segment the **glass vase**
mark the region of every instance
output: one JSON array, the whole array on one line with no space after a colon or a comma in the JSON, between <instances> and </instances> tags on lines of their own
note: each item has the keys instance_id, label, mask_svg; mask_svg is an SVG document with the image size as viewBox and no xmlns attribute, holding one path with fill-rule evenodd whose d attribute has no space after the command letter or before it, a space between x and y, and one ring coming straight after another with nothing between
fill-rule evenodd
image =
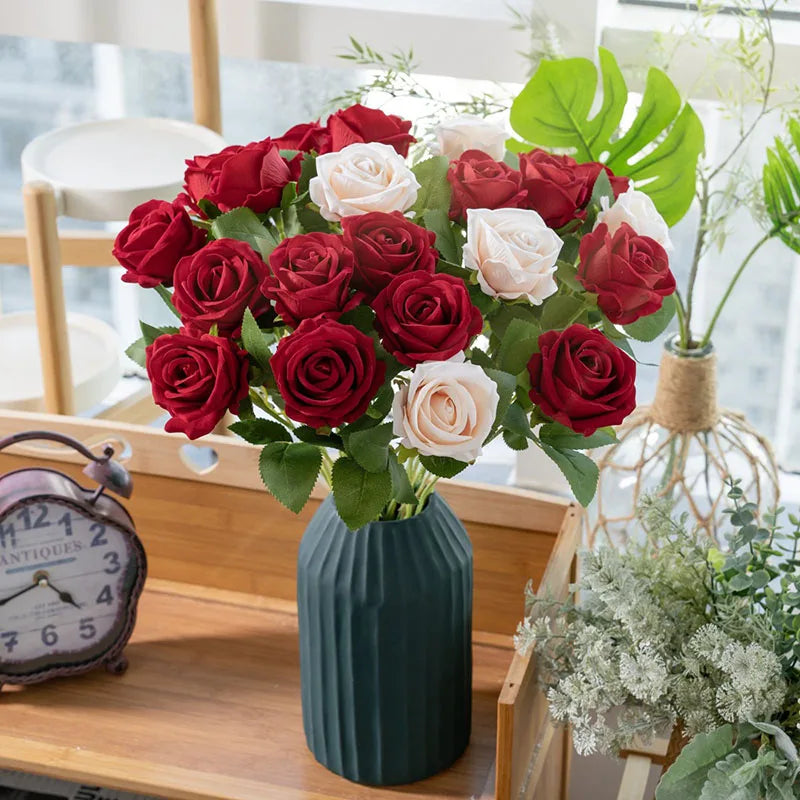
<instances>
[{"instance_id":1,"label":"glass vase","mask_svg":"<svg viewBox=\"0 0 800 800\"><path fill-rule=\"evenodd\" d=\"M769 442L750 425L742 414L719 408L717 403L716 356L712 344L702 349L682 350L674 336L667 341L660 366L655 398L652 405L638 408L618 430L619 443L606 449L598 458L600 473L597 495L586 515L587 546L592 547L606 543L622 547L635 528L634 521L640 499L647 495L672 498L677 514L687 512L693 521L719 544L723 518L721 512L728 506L726 477L739 479L746 497L763 511L775 508L778 498L778 469Z\"/></svg>"}]
</instances>

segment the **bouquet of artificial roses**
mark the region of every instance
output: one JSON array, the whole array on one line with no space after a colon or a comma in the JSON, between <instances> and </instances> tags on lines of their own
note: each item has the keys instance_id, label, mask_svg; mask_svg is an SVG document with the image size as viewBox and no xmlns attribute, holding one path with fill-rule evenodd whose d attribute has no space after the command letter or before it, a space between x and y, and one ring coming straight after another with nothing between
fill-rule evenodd
<instances>
[{"instance_id":1,"label":"bouquet of artificial roses","mask_svg":"<svg viewBox=\"0 0 800 800\"><path fill-rule=\"evenodd\" d=\"M263 449L259 464L266 487L291 510L301 510L320 474L330 484L341 517L353 528L372 520L411 516L422 508L438 476L453 477L479 456L483 445L500 435L512 449L540 446L563 470L581 503L591 500L598 475L593 461L581 451L613 442L613 429L635 408L635 368L627 337L665 327L672 313L667 229L649 197L600 164L537 150L517 156L502 151L503 131L474 120L456 120L441 127L438 145L429 149L410 134L411 122L359 105L334 113L325 123L299 124L282 135L187 161L185 192L172 202L153 200L135 208L113 251L125 270L124 280L155 288L180 319L180 327L158 328L142 323L143 337L127 352L148 370L155 401L171 415L165 428L195 438L211 432L229 410L240 418L230 429Z\"/></svg>"}]
</instances>

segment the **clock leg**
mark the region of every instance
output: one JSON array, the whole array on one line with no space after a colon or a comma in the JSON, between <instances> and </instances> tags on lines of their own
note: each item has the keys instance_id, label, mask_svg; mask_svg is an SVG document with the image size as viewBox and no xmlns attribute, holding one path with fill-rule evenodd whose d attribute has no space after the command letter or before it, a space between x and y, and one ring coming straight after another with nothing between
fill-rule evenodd
<instances>
[{"instance_id":1,"label":"clock leg","mask_svg":"<svg viewBox=\"0 0 800 800\"><path fill-rule=\"evenodd\" d=\"M125 673L129 665L129 662L127 658L124 654L120 654L119 656L106 662L105 668L110 674L121 675Z\"/></svg>"}]
</instances>

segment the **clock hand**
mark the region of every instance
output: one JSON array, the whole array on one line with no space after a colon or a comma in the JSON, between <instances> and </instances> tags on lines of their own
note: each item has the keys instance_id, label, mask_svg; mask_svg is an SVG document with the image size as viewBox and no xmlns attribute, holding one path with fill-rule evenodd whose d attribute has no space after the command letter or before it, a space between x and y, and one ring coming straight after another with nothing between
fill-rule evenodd
<instances>
[{"instance_id":1,"label":"clock hand","mask_svg":"<svg viewBox=\"0 0 800 800\"><path fill-rule=\"evenodd\" d=\"M15 593L10 596L0 600L0 606L2 606L14 599L41 585L43 585L38 581L31 584L25 588Z\"/></svg>"},{"instance_id":2,"label":"clock hand","mask_svg":"<svg viewBox=\"0 0 800 800\"><path fill-rule=\"evenodd\" d=\"M59 598L62 602L70 604L77 608L81 607L72 597L70 593L61 591L54 586L48 579L46 586L52 589L58 594Z\"/></svg>"}]
</instances>

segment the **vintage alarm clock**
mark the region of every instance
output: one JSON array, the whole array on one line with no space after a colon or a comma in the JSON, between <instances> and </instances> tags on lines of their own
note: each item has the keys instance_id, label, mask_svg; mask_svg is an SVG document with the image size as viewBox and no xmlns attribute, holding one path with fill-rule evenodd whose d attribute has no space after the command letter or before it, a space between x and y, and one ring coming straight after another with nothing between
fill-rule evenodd
<instances>
[{"instance_id":1,"label":"vintage alarm clock","mask_svg":"<svg viewBox=\"0 0 800 800\"><path fill-rule=\"evenodd\" d=\"M0 440L0 450L23 441L48 440L71 446L90 461L83 472L100 486L85 490L68 476L48 468L26 468L0 476L0 684L30 684L58 676L77 675L104 664L109 671L120 675L128 667L123 651L135 624L137 603L146 577L146 556L128 511L105 491L111 491L127 499L132 493L132 480L124 467L111 459L114 450L107 446L102 456L96 456L79 442L61 434L37 431L14 434Z\"/></svg>"}]
</instances>

